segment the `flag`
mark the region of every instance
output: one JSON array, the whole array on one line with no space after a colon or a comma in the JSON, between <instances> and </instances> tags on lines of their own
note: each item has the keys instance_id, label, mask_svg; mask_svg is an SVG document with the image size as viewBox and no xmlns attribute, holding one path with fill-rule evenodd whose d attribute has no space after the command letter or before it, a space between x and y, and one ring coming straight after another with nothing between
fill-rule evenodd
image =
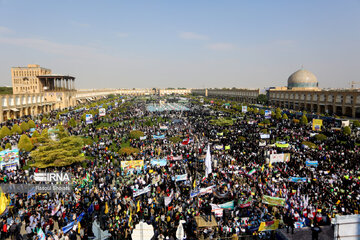
<instances>
[{"instance_id":1,"label":"flag","mask_svg":"<svg viewBox=\"0 0 360 240\"><path fill-rule=\"evenodd\" d=\"M54 216L59 210L61 206L61 203L59 203L52 211L51 216Z\"/></svg>"},{"instance_id":2,"label":"flag","mask_svg":"<svg viewBox=\"0 0 360 240\"><path fill-rule=\"evenodd\" d=\"M204 182L205 181L207 177L205 176L204 176L201 181L202 182Z\"/></svg>"},{"instance_id":3,"label":"flag","mask_svg":"<svg viewBox=\"0 0 360 240\"><path fill-rule=\"evenodd\" d=\"M196 178L193 183L193 189L197 188L196 187Z\"/></svg>"},{"instance_id":4,"label":"flag","mask_svg":"<svg viewBox=\"0 0 360 240\"><path fill-rule=\"evenodd\" d=\"M129 228L131 226L132 218L132 213L130 209L130 214L128 224Z\"/></svg>"},{"instance_id":5,"label":"flag","mask_svg":"<svg viewBox=\"0 0 360 240\"><path fill-rule=\"evenodd\" d=\"M37 233L37 236L39 240L45 240L46 238L44 233L42 229L40 228Z\"/></svg>"},{"instance_id":6,"label":"flag","mask_svg":"<svg viewBox=\"0 0 360 240\"><path fill-rule=\"evenodd\" d=\"M94 207L93 202L88 209L88 214L91 215L94 211Z\"/></svg>"},{"instance_id":7,"label":"flag","mask_svg":"<svg viewBox=\"0 0 360 240\"><path fill-rule=\"evenodd\" d=\"M258 231L263 231L274 230L278 229L279 225L279 220L275 220L273 221L265 222L261 222L260 226L259 227Z\"/></svg>"},{"instance_id":8,"label":"flag","mask_svg":"<svg viewBox=\"0 0 360 240\"><path fill-rule=\"evenodd\" d=\"M108 207L108 203L106 201L105 205L105 209L104 213L107 214L109 212Z\"/></svg>"},{"instance_id":9,"label":"flag","mask_svg":"<svg viewBox=\"0 0 360 240\"><path fill-rule=\"evenodd\" d=\"M63 233L65 234L70 231L73 227L75 225L76 221L72 221L74 222L70 222L69 224L62 228Z\"/></svg>"},{"instance_id":10,"label":"flag","mask_svg":"<svg viewBox=\"0 0 360 240\"><path fill-rule=\"evenodd\" d=\"M262 173L264 170L264 165L263 163L261 170Z\"/></svg>"},{"instance_id":11,"label":"flag","mask_svg":"<svg viewBox=\"0 0 360 240\"><path fill-rule=\"evenodd\" d=\"M140 201L138 201L137 204L137 212L140 212Z\"/></svg>"},{"instance_id":12,"label":"flag","mask_svg":"<svg viewBox=\"0 0 360 240\"><path fill-rule=\"evenodd\" d=\"M206 178L211 172L212 174L212 166L211 159L210 146L208 143L208 145L205 161L205 174Z\"/></svg>"},{"instance_id":13,"label":"flag","mask_svg":"<svg viewBox=\"0 0 360 240\"><path fill-rule=\"evenodd\" d=\"M1 215L6 211L8 206L9 206L10 201L2 191L0 188L1 195L0 193L0 215Z\"/></svg>"},{"instance_id":14,"label":"flag","mask_svg":"<svg viewBox=\"0 0 360 240\"><path fill-rule=\"evenodd\" d=\"M188 137L187 139L183 139L182 145L183 144L184 145L188 145L188 144L190 140Z\"/></svg>"},{"instance_id":15,"label":"flag","mask_svg":"<svg viewBox=\"0 0 360 240\"><path fill-rule=\"evenodd\" d=\"M251 176L255 173L257 172L255 171L257 170L253 169L247 173L249 174L247 175Z\"/></svg>"},{"instance_id":16,"label":"flag","mask_svg":"<svg viewBox=\"0 0 360 240\"><path fill-rule=\"evenodd\" d=\"M78 234L80 234L81 225L79 221L78 224Z\"/></svg>"},{"instance_id":17,"label":"flag","mask_svg":"<svg viewBox=\"0 0 360 240\"><path fill-rule=\"evenodd\" d=\"M35 188L34 188L30 189L30 190L27 194L27 198L28 200L33 196L36 194Z\"/></svg>"}]
</instances>

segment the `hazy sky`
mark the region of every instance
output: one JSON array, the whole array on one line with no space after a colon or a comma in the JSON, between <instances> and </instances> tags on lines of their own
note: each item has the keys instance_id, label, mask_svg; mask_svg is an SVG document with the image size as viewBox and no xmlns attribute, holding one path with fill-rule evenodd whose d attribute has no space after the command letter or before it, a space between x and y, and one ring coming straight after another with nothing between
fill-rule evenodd
<instances>
[{"instance_id":1,"label":"hazy sky","mask_svg":"<svg viewBox=\"0 0 360 240\"><path fill-rule=\"evenodd\" d=\"M286 85L288 76L303 66L317 76L320 87L349 87L349 81L360 81L360 1L356 0L263 1L218 0L131 0L127 1L53 0L0 0L0 85L11 85L10 67L15 66L25 66L30 63L52 69L53 73L75 75L77 88L98 88L197 87L239 87L260 88Z\"/></svg>"}]
</instances>

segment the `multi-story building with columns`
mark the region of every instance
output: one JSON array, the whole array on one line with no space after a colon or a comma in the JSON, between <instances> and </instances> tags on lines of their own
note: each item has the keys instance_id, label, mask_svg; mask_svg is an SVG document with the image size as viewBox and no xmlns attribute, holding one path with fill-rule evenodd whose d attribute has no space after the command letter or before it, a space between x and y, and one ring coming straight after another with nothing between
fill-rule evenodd
<instances>
[{"instance_id":1,"label":"multi-story building with columns","mask_svg":"<svg viewBox=\"0 0 360 240\"><path fill-rule=\"evenodd\" d=\"M260 93L260 89L240 89L234 88L232 89L193 89L192 88L191 93L195 95L200 95L208 97L223 98L249 103L257 103L257 99Z\"/></svg>"},{"instance_id":2,"label":"multi-story building with columns","mask_svg":"<svg viewBox=\"0 0 360 240\"><path fill-rule=\"evenodd\" d=\"M299 110L304 110L320 114L335 114L339 116L345 116L360 118L360 89L322 89L318 88L318 81L314 74L306 70L302 69L292 74L288 79L288 87L282 87L270 88L268 91L269 104L278 107Z\"/></svg>"},{"instance_id":3,"label":"multi-story building with columns","mask_svg":"<svg viewBox=\"0 0 360 240\"><path fill-rule=\"evenodd\" d=\"M69 76L53 74L50 69L43 68L38 65L34 64L30 64L26 67L12 67L11 70L12 82L13 90L13 94L24 94L39 93L53 91L59 91L74 90L75 88L74 82L76 78Z\"/></svg>"}]
</instances>

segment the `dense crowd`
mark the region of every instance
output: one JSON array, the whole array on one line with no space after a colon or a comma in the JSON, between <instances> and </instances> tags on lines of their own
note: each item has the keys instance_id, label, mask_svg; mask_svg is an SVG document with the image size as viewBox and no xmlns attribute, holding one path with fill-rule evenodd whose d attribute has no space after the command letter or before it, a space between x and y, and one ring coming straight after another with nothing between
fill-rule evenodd
<instances>
[{"instance_id":1,"label":"dense crowd","mask_svg":"<svg viewBox=\"0 0 360 240\"><path fill-rule=\"evenodd\" d=\"M335 129L333 121L324 121L321 132L328 139L320 141L315 139L311 124L304 125L290 120L272 118L267 126L263 124L264 116L258 113L229 113L215 108L211 110L193 101L187 104L191 111L147 112L145 102L132 99L125 105L113 106L116 100L109 102L106 116L94 115L93 123L87 124L82 117L89 109L71 109L57 118L56 110L47 116L49 123L43 125L40 118L29 116L16 120L10 120L1 124L10 127L32 117L35 122L37 132L62 124L70 135L91 139L90 143L82 148L87 164L74 164L70 166L41 169L33 167L22 169L32 161L30 153L20 151L20 167L16 170L0 171L0 182L8 184L34 183L33 172L68 172L77 179L72 184L74 192L45 194L13 193L8 195L11 202L0 223L1 238L23 239L39 239L39 229L46 235L46 239L88 239L99 234L110 239L132 239L131 235L140 221L153 226L154 239L236 239L242 235L264 238L267 231L260 231L259 226L264 222L290 228L296 227L329 225L336 214L345 215L358 213L360 204L360 148L356 143L356 136L347 136ZM121 168L121 161L144 160L142 170ZM21 135L16 134L2 138L1 144L2 149L9 142L15 147ZM290 153L290 160L270 163L270 155L275 154ZM211 150L212 172L206 176L205 161L208 145ZM117 150L125 144L140 151L126 156ZM231 118L232 124L214 124L213 119L218 119L221 113L226 120ZM131 139L130 134L134 129L145 133L141 138ZM152 164L152 159L166 159L165 164ZM264 196L279 200L271 205L264 200ZM310 141L316 144L315 149L305 146L303 141ZM260 136L266 127L269 138L261 140ZM67 124L73 117L78 125L71 127ZM307 161L317 161L317 165L308 166ZM286 147L279 147L276 142L285 142ZM175 141L170 138L179 136L182 141ZM69 223L80 221L68 229ZM234 204L229 207L221 207L228 203ZM178 176L186 176L179 180ZM145 190L143 194L135 194ZM205 223L199 221L199 216Z\"/></svg>"}]
</instances>

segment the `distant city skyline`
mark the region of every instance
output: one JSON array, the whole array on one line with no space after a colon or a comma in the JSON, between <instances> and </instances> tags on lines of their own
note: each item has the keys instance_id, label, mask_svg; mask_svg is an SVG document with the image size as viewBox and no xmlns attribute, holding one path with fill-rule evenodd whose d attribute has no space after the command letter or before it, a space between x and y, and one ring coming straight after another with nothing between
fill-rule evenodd
<instances>
[{"instance_id":1,"label":"distant city skyline","mask_svg":"<svg viewBox=\"0 0 360 240\"><path fill-rule=\"evenodd\" d=\"M320 88L349 88L351 81L359 82L360 30L360 1L290 1L204 1L90 1L0 0L0 84L11 86L11 67L24 66L35 64L51 69L55 73L76 76L76 89L101 88L166 88L170 87L203 88L265 88L275 86L286 86L288 77L302 67L314 73L318 80Z\"/></svg>"}]
</instances>

